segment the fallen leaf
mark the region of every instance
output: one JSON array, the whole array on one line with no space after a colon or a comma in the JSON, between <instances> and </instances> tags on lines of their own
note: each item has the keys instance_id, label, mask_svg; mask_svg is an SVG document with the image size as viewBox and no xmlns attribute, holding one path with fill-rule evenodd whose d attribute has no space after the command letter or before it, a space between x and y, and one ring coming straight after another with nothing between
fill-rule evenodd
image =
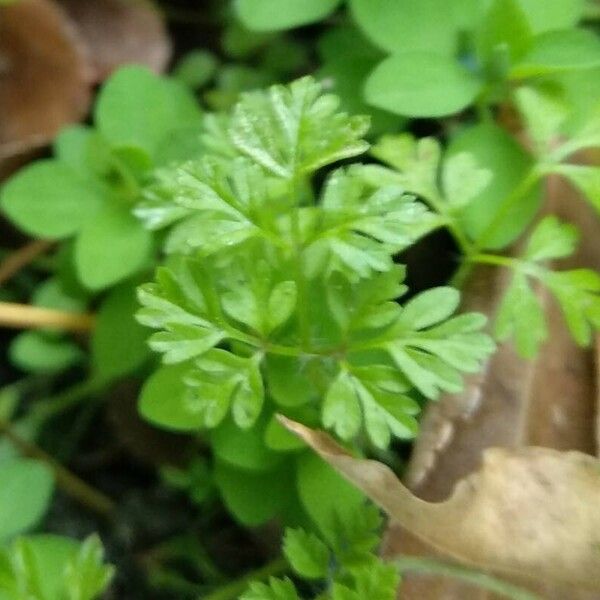
<instances>
[{"instance_id":1,"label":"fallen leaf","mask_svg":"<svg viewBox=\"0 0 600 600\"><path fill-rule=\"evenodd\" d=\"M282 423L299 436L325 460L374 501L394 520L440 552L460 562L479 568L521 579L600 589L600 461L586 454L531 447L509 449L493 448L485 451L481 469L460 481L449 499L440 503L425 502L413 494L386 465L370 460L356 459L323 432L313 430L280 416Z\"/></svg>"},{"instance_id":2,"label":"fallen leaf","mask_svg":"<svg viewBox=\"0 0 600 600\"><path fill-rule=\"evenodd\" d=\"M62 126L80 119L86 114L91 96L88 67L85 49L74 26L62 8L49 0L21 0L0 8L0 171L9 171L1 163L47 144Z\"/></svg>"},{"instance_id":3,"label":"fallen leaf","mask_svg":"<svg viewBox=\"0 0 600 600\"><path fill-rule=\"evenodd\" d=\"M170 58L172 49L164 21L160 13L151 2L144 0L59 0L76 24L83 39L88 48L93 73L92 77L95 83L102 81L121 65L133 63L145 65L157 72L163 72Z\"/></svg>"}]
</instances>

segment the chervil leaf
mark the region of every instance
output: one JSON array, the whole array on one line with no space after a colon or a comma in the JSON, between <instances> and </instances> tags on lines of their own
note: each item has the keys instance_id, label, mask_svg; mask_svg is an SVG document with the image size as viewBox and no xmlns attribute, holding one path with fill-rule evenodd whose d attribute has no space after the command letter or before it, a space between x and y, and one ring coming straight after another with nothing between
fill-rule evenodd
<instances>
[{"instance_id":1,"label":"chervil leaf","mask_svg":"<svg viewBox=\"0 0 600 600\"><path fill-rule=\"evenodd\" d=\"M513 280L502 300L495 323L495 334L500 340L504 340L514 335L517 349L523 357L528 358L535 356L541 343L546 339L548 334L542 307L537 297L529 285L525 274L518 272L514 275Z\"/></svg>"},{"instance_id":2,"label":"chervil leaf","mask_svg":"<svg viewBox=\"0 0 600 600\"><path fill-rule=\"evenodd\" d=\"M435 288L420 294L406 304L398 320L392 327L389 336L396 338L386 343L385 347L396 364L413 384L426 396L430 398L437 397L439 389L455 392L461 389L460 371L473 372L480 368L481 362L495 349L492 340L486 335L479 331L485 321L482 317L476 314L463 314L445 321L456 310L459 298L457 292L451 288Z\"/></svg>"},{"instance_id":3,"label":"chervil leaf","mask_svg":"<svg viewBox=\"0 0 600 600\"><path fill-rule=\"evenodd\" d=\"M424 205L405 193L401 186L376 184L370 181L369 171L359 167L335 171L326 184L321 205L321 220L312 235L307 251L309 255L327 250L338 259L341 270L350 274L356 273L360 277L367 277L374 271L387 271L393 266L390 255L401 251L440 225L441 220Z\"/></svg>"},{"instance_id":4,"label":"chervil leaf","mask_svg":"<svg viewBox=\"0 0 600 600\"><path fill-rule=\"evenodd\" d=\"M575 340L581 345L588 345L592 337L592 331L600 328L600 275L596 272L589 269L577 269L572 271L554 272L547 272L541 278L544 283L552 292L560 304L568 326Z\"/></svg>"},{"instance_id":5,"label":"chervil leaf","mask_svg":"<svg viewBox=\"0 0 600 600\"><path fill-rule=\"evenodd\" d=\"M458 209L466 206L488 186L492 178L492 172L479 166L473 155L465 152L461 152L447 158L444 162L442 173L442 184L445 199L451 207Z\"/></svg>"},{"instance_id":6,"label":"chervil leaf","mask_svg":"<svg viewBox=\"0 0 600 600\"><path fill-rule=\"evenodd\" d=\"M296 306L297 296L297 287L295 281L284 281L279 283L272 289L268 299L268 330L270 331L284 324L291 316Z\"/></svg>"},{"instance_id":7,"label":"chervil leaf","mask_svg":"<svg viewBox=\"0 0 600 600\"><path fill-rule=\"evenodd\" d=\"M321 87L309 76L294 82L289 86L273 86L266 92L252 92L244 95L234 112L230 130L231 137L236 148L275 175L288 179L310 174L320 167L342 159L352 157L365 151L369 145L361 139L368 129L368 120L362 117L350 117L344 113L337 112L339 101L335 96L321 94Z\"/></svg>"},{"instance_id":8,"label":"chervil leaf","mask_svg":"<svg viewBox=\"0 0 600 600\"><path fill-rule=\"evenodd\" d=\"M360 429L362 419L360 406L353 379L349 373L345 371L341 371L330 386L326 395L323 405L322 421L324 426L327 428L333 429L340 438L346 440L352 439L357 434Z\"/></svg>"},{"instance_id":9,"label":"chervil leaf","mask_svg":"<svg viewBox=\"0 0 600 600\"><path fill-rule=\"evenodd\" d=\"M346 515L339 515L336 523L335 534L332 547L337 560L345 567L352 567L369 562L381 542L380 534L383 524L383 519L378 509L372 503L366 503L358 506Z\"/></svg>"},{"instance_id":10,"label":"chervil leaf","mask_svg":"<svg viewBox=\"0 0 600 600\"><path fill-rule=\"evenodd\" d=\"M163 330L153 335L150 340L150 345L154 350L164 353L164 361L168 363L181 362L200 355L213 347L228 336L221 326L216 324L214 315L210 312L198 287L202 285L202 271L193 269L194 265L198 268L198 263L182 263L178 274L165 270L160 270L157 283L141 287L138 291L138 299L144 307L137 316L139 322L150 327Z\"/></svg>"},{"instance_id":11,"label":"chervil leaf","mask_svg":"<svg viewBox=\"0 0 600 600\"><path fill-rule=\"evenodd\" d=\"M367 277L376 272L387 271L392 267L393 263L390 257L390 250L368 237L349 232L344 235L340 235L331 239L320 240L308 249L308 253L317 251L328 250L334 260L330 267L330 271L338 270L344 273L351 279L358 277Z\"/></svg>"},{"instance_id":12,"label":"chervil leaf","mask_svg":"<svg viewBox=\"0 0 600 600\"><path fill-rule=\"evenodd\" d=\"M534 142L538 155L543 156L551 151L553 145L561 135L561 127L567 119L568 113L567 108L555 97L531 87L522 86L515 93L518 107L525 120L528 132Z\"/></svg>"},{"instance_id":13,"label":"chervil leaf","mask_svg":"<svg viewBox=\"0 0 600 600\"><path fill-rule=\"evenodd\" d=\"M234 422L243 430L253 426L261 412L264 400L264 393L262 377L259 370L260 357L243 358L224 350L212 348L195 361L195 368L189 371L184 380L192 393L190 405L195 410L203 414L205 427L214 428L221 423L231 406Z\"/></svg>"},{"instance_id":14,"label":"chervil leaf","mask_svg":"<svg viewBox=\"0 0 600 600\"><path fill-rule=\"evenodd\" d=\"M301 600L292 582L288 579L279 579L271 578L268 584L264 584L259 582L252 582L248 590L241 595L239 600Z\"/></svg>"},{"instance_id":15,"label":"chervil leaf","mask_svg":"<svg viewBox=\"0 0 600 600\"><path fill-rule=\"evenodd\" d=\"M356 378L355 383L358 396L360 398L363 411L366 432L372 443L382 449L388 448L392 435L401 439L406 439L414 437L418 430L417 423L413 416L419 412L419 406L411 399L404 395L390 393L376 385L366 386Z\"/></svg>"},{"instance_id":16,"label":"chervil leaf","mask_svg":"<svg viewBox=\"0 0 600 600\"><path fill-rule=\"evenodd\" d=\"M92 535L83 541L76 554L67 564L64 572L65 586L67 590L69 600L94 600L106 589L112 578L115 570L112 566L104 564L104 550L100 540L97 535Z\"/></svg>"},{"instance_id":17,"label":"chervil leaf","mask_svg":"<svg viewBox=\"0 0 600 600\"><path fill-rule=\"evenodd\" d=\"M397 170L401 176L397 180L399 185L403 185L406 190L428 199L437 196L437 183L438 173L441 157L441 151L439 143L433 138L424 138L417 141L412 135L406 134L383 136L371 150L372 155Z\"/></svg>"},{"instance_id":18,"label":"chervil leaf","mask_svg":"<svg viewBox=\"0 0 600 600\"><path fill-rule=\"evenodd\" d=\"M300 529L286 529L283 544L283 551L286 558L296 573L306 579L326 579L329 570L330 552L326 545L317 537Z\"/></svg>"},{"instance_id":19,"label":"chervil leaf","mask_svg":"<svg viewBox=\"0 0 600 600\"><path fill-rule=\"evenodd\" d=\"M323 197L322 206L326 228L329 220L338 230L344 228L356 231L390 245L392 253L398 252L413 243L439 224L438 219L422 203L415 201L414 197L404 193L404 189L400 186L386 185L372 186L365 176L365 170L358 166L346 170L336 171L327 184Z\"/></svg>"},{"instance_id":20,"label":"chervil leaf","mask_svg":"<svg viewBox=\"0 0 600 600\"><path fill-rule=\"evenodd\" d=\"M171 232L166 243L166 250L170 253L189 253L199 250L206 256L228 247L232 247L250 238L261 234L261 230L254 222L254 216L259 208L271 198L267 180L261 169L242 159L229 163L207 157L201 160L189 162L170 173L169 177L163 174L156 188L151 188L149 195L136 209L136 214L146 222L149 227L156 228L179 221Z\"/></svg>"},{"instance_id":21,"label":"chervil leaf","mask_svg":"<svg viewBox=\"0 0 600 600\"><path fill-rule=\"evenodd\" d=\"M456 289L447 287L438 287L419 294L407 303L403 308L400 319L402 324L415 330L421 329L438 323L446 319L455 312L458 307L460 299L460 294Z\"/></svg>"},{"instance_id":22,"label":"chervil leaf","mask_svg":"<svg viewBox=\"0 0 600 600\"><path fill-rule=\"evenodd\" d=\"M555 216L547 216L539 223L530 237L523 257L526 261L539 262L547 260L563 258L569 256L575 251L579 237L578 231L576 227L570 224L560 222Z\"/></svg>"},{"instance_id":23,"label":"chervil leaf","mask_svg":"<svg viewBox=\"0 0 600 600\"><path fill-rule=\"evenodd\" d=\"M151 349L164 354L163 361L167 364L181 362L202 354L219 343L225 336L224 332L216 328L189 325L169 324L166 331L156 333L151 336L149 342Z\"/></svg>"},{"instance_id":24,"label":"chervil leaf","mask_svg":"<svg viewBox=\"0 0 600 600\"><path fill-rule=\"evenodd\" d=\"M378 559L373 559L369 565L362 566L352 571L354 579L354 586L356 590L358 598L376 598L379 600L394 600L397 595L397 590L400 579L398 572L395 566L391 564L386 564Z\"/></svg>"},{"instance_id":25,"label":"chervil leaf","mask_svg":"<svg viewBox=\"0 0 600 600\"><path fill-rule=\"evenodd\" d=\"M374 445L384 449L389 446L391 435L401 438L411 438L417 433L417 424L413 416L420 411L418 404L406 396L398 393L399 386L395 385L403 378L386 372L387 367L374 365L374 372L368 374L359 368L350 372L342 370L330 386L323 405L323 426L334 429L340 438L348 440L356 436L363 419L367 434ZM361 381L360 376L365 376L365 381ZM405 392L406 387L400 389Z\"/></svg>"},{"instance_id":26,"label":"chervil leaf","mask_svg":"<svg viewBox=\"0 0 600 600\"><path fill-rule=\"evenodd\" d=\"M565 164L561 164L553 168L554 171L566 177L583 193L586 198L599 213L600 211L600 167Z\"/></svg>"},{"instance_id":27,"label":"chervil leaf","mask_svg":"<svg viewBox=\"0 0 600 600\"><path fill-rule=\"evenodd\" d=\"M362 600L358 593L353 590L345 585L338 582L334 582L332 586L332 594L331 596L332 600Z\"/></svg>"}]
</instances>

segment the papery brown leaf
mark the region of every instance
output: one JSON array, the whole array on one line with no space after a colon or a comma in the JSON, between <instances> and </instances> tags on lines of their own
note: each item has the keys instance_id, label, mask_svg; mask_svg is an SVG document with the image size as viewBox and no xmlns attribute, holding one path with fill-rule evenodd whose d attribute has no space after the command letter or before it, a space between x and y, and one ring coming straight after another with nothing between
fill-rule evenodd
<instances>
[{"instance_id":1,"label":"papery brown leaf","mask_svg":"<svg viewBox=\"0 0 600 600\"><path fill-rule=\"evenodd\" d=\"M482 469L460 481L449 499L440 503L430 503L417 498L386 465L370 460L356 459L323 432L312 430L298 423L280 417L283 424L299 436L325 460L367 495L398 523L433 547L448 556L469 565L522 579L580 586L600 590L600 460L579 452L566 452L534 447L507 449L496 448L485 450Z\"/></svg>"},{"instance_id":2,"label":"papery brown leaf","mask_svg":"<svg viewBox=\"0 0 600 600\"><path fill-rule=\"evenodd\" d=\"M595 400L598 391L593 352L576 346L572 340L557 306L545 291L539 291L548 322L549 340L543 346L536 360L526 361L519 358L510 344L502 344L482 372L469 378L462 394L444 395L439 401L428 406L405 479L407 486L420 497L430 501L441 501L448 497L457 481L479 468L484 450L491 446L515 447L533 445L595 454L598 447L598 406ZM561 268L589 267L600 269L600 222L596 214L567 183L553 176L548 182L547 209L562 219L575 223L582 232L581 245L576 255L561 263ZM480 600L491 597L487 593L465 584L438 577L418 575L404 578L399 597L408 600ZM464 295L464 309L484 312L493 320L510 273L486 267L475 271ZM391 524L384 545L385 555L405 554L432 555L432 551L396 524ZM597 600L600 595L539 585L536 591L548 599Z\"/></svg>"},{"instance_id":3,"label":"papery brown leaf","mask_svg":"<svg viewBox=\"0 0 600 600\"><path fill-rule=\"evenodd\" d=\"M63 125L81 119L86 113L90 102L91 94L86 53L76 30L63 9L50 0L21 0L15 3L0 8L0 171L9 169L2 168L2 163L47 144Z\"/></svg>"},{"instance_id":4,"label":"papery brown leaf","mask_svg":"<svg viewBox=\"0 0 600 600\"><path fill-rule=\"evenodd\" d=\"M134 63L145 65L157 72L161 72L165 69L170 58L172 49L165 25L160 13L151 2L144 0L60 0L77 26L84 41L88 48L94 82L100 82L110 75L112 71L124 64Z\"/></svg>"}]
</instances>

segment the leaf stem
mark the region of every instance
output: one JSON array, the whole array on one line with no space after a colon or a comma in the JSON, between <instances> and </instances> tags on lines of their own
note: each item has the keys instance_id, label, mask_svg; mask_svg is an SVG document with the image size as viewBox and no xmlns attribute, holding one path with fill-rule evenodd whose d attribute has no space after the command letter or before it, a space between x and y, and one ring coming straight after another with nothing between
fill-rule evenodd
<instances>
[{"instance_id":1,"label":"leaf stem","mask_svg":"<svg viewBox=\"0 0 600 600\"><path fill-rule=\"evenodd\" d=\"M448 231L454 239L460 250L466 255L472 254L473 249L473 245L461 228L456 222L453 215L448 212L445 203L439 198L437 192L434 197L433 193L425 198L426 202L442 217L446 220L444 224L446 226Z\"/></svg>"},{"instance_id":2,"label":"leaf stem","mask_svg":"<svg viewBox=\"0 0 600 600\"><path fill-rule=\"evenodd\" d=\"M87 380L76 384L62 392L35 405L31 412L33 418L42 421L53 417L73 407L86 398L103 390L106 384L95 378L91 378Z\"/></svg>"},{"instance_id":3,"label":"leaf stem","mask_svg":"<svg viewBox=\"0 0 600 600\"><path fill-rule=\"evenodd\" d=\"M287 562L283 557L279 557L262 567L246 574L240 578L225 585L206 595L202 595L198 600L235 600L243 593L251 582L256 581L263 581L267 580L272 576L280 575L288 570L288 566Z\"/></svg>"},{"instance_id":4,"label":"leaf stem","mask_svg":"<svg viewBox=\"0 0 600 600\"><path fill-rule=\"evenodd\" d=\"M294 251L294 277L296 285L297 297L298 318L301 341L303 350L309 349L310 343L310 320L308 298L306 280L304 273L304 265L302 249L299 214L299 209L296 205L291 211L291 227L293 239ZM297 184L294 179L292 186L292 190L295 198L297 191Z\"/></svg>"},{"instance_id":5,"label":"leaf stem","mask_svg":"<svg viewBox=\"0 0 600 600\"><path fill-rule=\"evenodd\" d=\"M454 578L474 585L494 593L502 595L513 600L540 600L539 596L514 585L501 580L482 572L472 569L427 558L406 556L395 559L393 563L398 569L400 573L411 572L436 575Z\"/></svg>"},{"instance_id":6,"label":"leaf stem","mask_svg":"<svg viewBox=\"0 0 600 600\"><path fill-rule=\"evenodd\" d=\"M0 302L0 327L4 327L20 329L39 328L45 328L52 327L74 332L89 332L94 327L94 316L89 314L73 313L38 307L24 304Z\"/></svg>"},{"instance_id":7,"label":"leaf stem","mask_svg":"<svg viewBox=\"0 0 600 600\"><path fill-rule=\"evenodd\" d=\"M500 266L510 268L517 268L521 262L519 260L509 257L499 255L487 254L477 254L468 258L468 262L473 263L487 264L496 266Z\"/></svg>"},{"instance_id":8,"label":"leaf stem","mask_svg":"<svg viewBox=\"0 0 600 600\"><path fill-rule=\"evenodd\" d=\"M45 240L34 240L9 254L0 265L0 285L3 285L15 275L39 256L44 253L52 247L53 242Z\"/></svg>"},{"instance_id":9,"label":"leaf stem","mask_svg":"<svg viewBox=\"0 0 600 600\"><path fill-rule=\"evenodd\" d=\"M114 502L108 497L85 482L68 470L35 444L23 439L13 430L8 422L0 420L0 434L4 434L16 449L25 456L37 459L48 465L53 472L58 485L69 495L91 510L105 517L109 517L115 508Z\"/></svg>"}]
</instances>

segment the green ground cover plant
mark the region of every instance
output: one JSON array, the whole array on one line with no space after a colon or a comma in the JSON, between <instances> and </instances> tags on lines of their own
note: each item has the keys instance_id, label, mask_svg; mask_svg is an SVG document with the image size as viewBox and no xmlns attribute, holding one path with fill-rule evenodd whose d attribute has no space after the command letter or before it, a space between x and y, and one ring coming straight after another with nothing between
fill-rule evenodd
<instances>
[{"instance_id":1,"label":"green ground cover plant","mask_svg":"<svg viewBox=\"0 0 600 600\"><path fill-rule=\"evenodd\" d=\"M38 448L71 410L82 415L125 381L139 387L138 413L147 423L192 442L183 462L154 461L162 487L187 496L197 514L219 513L246 529L274 526L283 552L253 578L175 585L177 597L259 600L394 598L403 566L378 557L382 519L366 498L278 422L277 414L328 432L359 456L379 458L401 470L400 452L418 435L422 409L443 394L461 392L465 376L480 371L499 343L512 343L523 360L534 358L549 335L538 287L546 289L558 303L575 343L587 347L600 327L600 275L590 268L563 269L555 263L575 253L580 232L545 209L543 190L550 177L565 177L597 212L600 208L600 167L579 161L580 153L600 147L600 43L592 27L580 26L591 8L575 0L552 0L543 6L524 0L438 2L360 1L237 0L223 21L220 53L199 49L186 54L166 77L136 65L118 69L99 90L89 125L71 125L58 134L49 157L30 162L1 185L0 203L4 216L24 234L56 243L51 257L31 275L2 290L4 302L26 298L32 306L80 316L96 313L88 342L55 324L20 332L10 340L9 359L23 376L0 389L0 533L0 599L89 600L100 597L115 576L97 535L78 542L65 536L38 533L61 485L106 514L113 504L66 476L59 463ZM511 277L493 324L483 314L461 311L461 294L478 264L509 270ZM437 265L411 265L407 251L445 234L454 273L426 290L411 288L411 269L436 271ZM501 582L447 567L449 575L473 581L517 599L534 597ZM520 143L502 120L508 110L519 125ZM446 566L425 562L404 567L441 572ZM82 436L91 428L82 416Z\"/></svg>"}]
</instances>

